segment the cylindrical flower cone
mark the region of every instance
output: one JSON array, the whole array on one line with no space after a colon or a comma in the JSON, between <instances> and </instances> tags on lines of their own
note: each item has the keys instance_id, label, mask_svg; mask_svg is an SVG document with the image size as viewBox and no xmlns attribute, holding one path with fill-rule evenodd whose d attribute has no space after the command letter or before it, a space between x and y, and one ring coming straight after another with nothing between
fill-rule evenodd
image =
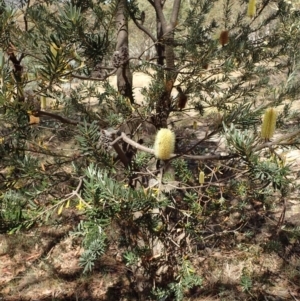
<instances>
[{"instance_id":1,"label":"cylindrical flower cone","mask_svg":"<svg viewBox=\"0 0 300 301\"><path fill-rule=\"evenodd\" d=\"M154 153L157 159L166 160L170 159L170 158L174 151L175 145L175 134L171 130L164 128L162 128L157 132L154 145Z\"/></svg>"},{"instance_id":2,"label":"cylindrical flower cone","mask_svg":"<svg viewBox=\"0 0 300 301\"><path fill-rule=\"evenodd\" d=\"M264 115L261 130L261 137L264 139L268 140L272 138L274 134L276 126L277 112L274 108L271 108L267 109Z\"/></svg>"},{"instance_id":3,"label":"cylindrical flower cone","mask_svg":"<svg viewBox=\"0 0 300 301\"><path fill-rule=\"evenodd\" d=\"M46 97L45 96L41 96L40 101L41 99L41 110L45 110L46 108Z\"/></svg>"},{"instance_id":4,"label":"cylindrical flower cone","mask_svg":"<svg viewBox=\"0 0 300 301\"><path fill-rule=\"evenodd\" d=\"M202 184L200 185L204 184L205 180L205 175L203 171L200 171L199 176L199 184Z\"/></svg>"},{"instance_id":5,"label":"cylindrical flower cone","mask_svg":"<svg viewBox=\"0 0 300 301\"><path fill-rule=\"evenodd\" d=\"M249 0L248 6L248 10L247 15L251 18L253 18L255 16L256 12L256 0Z\"/></svg>"}]
</instances>

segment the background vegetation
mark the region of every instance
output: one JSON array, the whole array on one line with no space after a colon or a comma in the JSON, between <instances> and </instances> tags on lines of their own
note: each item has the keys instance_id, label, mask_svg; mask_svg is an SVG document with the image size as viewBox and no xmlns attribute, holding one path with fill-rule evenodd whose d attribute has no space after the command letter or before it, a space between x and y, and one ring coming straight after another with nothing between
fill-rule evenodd
<instances>
[{"instance_id":1,"label":"background vegetation","mask_svg":"<svg viewBox=\"0 0 300 301\"><path fill-rule=\"evenodd\" d=\"M107 264L113 258L121 269L101 297L66 290L50 298L81 300L210 300L276 300L295 300L299 293L299 236L299 217L291 205L299 206L296 158L292 156L300 143L298 111L299 87L299 6L297 1L254 1L255 13L249 13L249 1L215 0L149 0L139 1L113 0L29 1L2 2L0 9L0 84L1 134L0 155L0 232L10 234L4 255L12 258L14 254L13 240L17 244L30 233L45 237L45 228L51 229L53 240L34 258L33 267L46 262L54 247L67 237L70 248L78 249L75 272L71 276L56 272L55 276L89 283L96 272L104 279L117 272ZM168 127L176 133L175 154L167 161L156 160L152 149L156 131ZM262 116L271 107L277 112L275 135L269 138L261 134ZM20 276L17 271L0 293L6 298L13 298L16 293L12 287ZM32 246L38 242L32 238Z\"/></svg>"}]
</instances>

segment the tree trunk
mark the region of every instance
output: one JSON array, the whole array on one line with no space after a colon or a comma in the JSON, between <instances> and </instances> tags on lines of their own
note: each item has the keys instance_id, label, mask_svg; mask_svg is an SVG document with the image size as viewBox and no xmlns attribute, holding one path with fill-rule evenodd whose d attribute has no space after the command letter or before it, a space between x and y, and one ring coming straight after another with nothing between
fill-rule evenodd
<instances>
[{"instance_id":1,"label":"tree trunk","mask_svg":"<svg viewBox=\"0 0 300 301\"><path fill-rule=\"evenodd\" d=\"M165 88L157 102L156 109L155 124L157 128L167 128L167 120L170 113L172 105L171 100L171 92L178 73L175 72L175 64L174 41L174 30L177 23L181 0L174 0L174 2L170 21L167 22L163 13L163 7L164 1L158 0L154 0L154 4L156 12L157 20L157 40L160 42L156 44L157 57L157 61L158 65L165 66L167 68L166 72L160 71L158 75L164 83Z\"/></svg>"},{"instance_id":2,"label":"tree trunk","mask_svg":"<svg viewBox=\"0 0 300 301\"><path fill-rule=\"evenodd\" d=\"M128 29L128 20L126 12L126 0L118 0L116 15L115 19L117 31L117 40L116 51L114 54L114 60L116 64L117 70L117 82L118 92L125 97L129 98L131 103L135 102L134 101L132 90L132 75L129 68L129 60L128 62L129 54Z\"/></svg>"},{"instance_id":3,"label":"tree trunk","mask_svg":"<svg viewBox=\"0 0 300 301\"><path fill-rule=\"evenodd\" d=\"M165 47L163 43L158 43L156 44L155 44L157 56L157 64L163 66L164 64L164 58L165 54L164 53ZM163 35L162 23L161 22L157 13L156 14L156 28L157 34L156 32L157 37L157 41L159 41L162 39Z\"/></svg>"}]
</instances>

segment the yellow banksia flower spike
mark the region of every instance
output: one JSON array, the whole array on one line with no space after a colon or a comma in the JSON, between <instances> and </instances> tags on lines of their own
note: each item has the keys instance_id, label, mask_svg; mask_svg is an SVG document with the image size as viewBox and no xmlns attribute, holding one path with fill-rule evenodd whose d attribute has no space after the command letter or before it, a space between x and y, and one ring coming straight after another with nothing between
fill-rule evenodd
<instances>
[{"instance_id":1,"label":"yellow banksia flower spike","mask_svg":"<svg viewBox=\"0 0 300 301\"><path fill-rule=\"evenodd\" d=\"M256 0L249 0L248 7L247 15L251 18L253 18L255 16L256 12Z\"/></svg>"},{"instance_id":2,"label":"yellow banksia flower spike","mask_svg":"<svg viewBox=\"0 0 300 301\"><path fill-rule=\"evenodd\" d=\"M205 175L203 171L200 171L199 176L199 184L202 184L200 185L204 184L205 180Z\"/></svg>"},{"instance_id":3,"label":"yellow banksia flower spike","mask_svg":"<svg viewBox=\"0 0 300 301\"><path fill-rule=\"evenodd\" d=\"M270 109L267 109L264 115L261 130L261 137L264 139L268 140L273 137L275 130L276 125L277 113L276 109L272 108L268 108Z\"/></svg>"},{"instance_id":4,"label":"yellow banksia flower spike","mask_svg":"<svg viewBox=\"0 0 300 301\"><path fill-rule=\"evenodd\" d=\"M154 145L154 153L157 159L166 160L170 159L171 156L174 151L175 145L175 133L170 130L166 128L162 128L157 132Z\"/></svg>"},{"instance_id":5,"label":"yellow banksia flower spike","mask_svg":"<svg viewBox=\"0 0 300 301\"><path fill-rule=\"evenodd\" d=\"M46 109L46 97L45 96L41 96L40 99L41 105L41 109L44 110Z\"/></svg>"}]
</instances>

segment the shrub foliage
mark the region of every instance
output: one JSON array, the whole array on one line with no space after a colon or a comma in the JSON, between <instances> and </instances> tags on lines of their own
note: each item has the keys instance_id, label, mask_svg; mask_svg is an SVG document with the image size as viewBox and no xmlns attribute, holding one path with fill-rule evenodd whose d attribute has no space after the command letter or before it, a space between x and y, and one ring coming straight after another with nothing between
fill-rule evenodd
<instances>
[{"instance_id":1,"label":"shrub foliage","mask_svg":"<svg viewBox=\"0 0 300 301\"><path fill-rule=\"evenodd\" d=\"M207 248L235 245L238 232L246 242L252 242L256 234L258 221L265 223L267 216L276 208L284 213L272 231L282 232L294 241L299 241L299 231L282 227L286 203L291 193L296 190L296 178L287 159L287 151L298 147L300 134L296 102L299 97L299 12L296 4L285 1L260 1L253 16L247 16L248 1L215 0L133 1L118 0L72 1L49 0L45 1L22 1L11 4L3 1L0 8L0 108L1 112L0 211L1 230L13 232L50 223L68 210L81 217L74 225L71 236L80 237L84 248L80 261L84 273L92 272L103 254L108 254L112 248L117 248L127 269L133 289L142 299L181 300L203 285L203 276L196 269L198 253ZM176 133L175 153L168 161L157 160L152 149L156 130L169 127ZM275 134L269 141L261 136L262 116L270 107L277 111ZM131 87L130 73L149 77L150 83L138 88ZM248 274L243 274L241 281L243 291L250 294L253 282ZM119 33L128 26L129 44L118 48L123 36ZM126 87L115 87L111 78L124 76ZM124 29L118 26L117 13L122 13L126 22ZM131 44L144 40L143 49L133 49Z\"/></svg>"}]
</instances>

